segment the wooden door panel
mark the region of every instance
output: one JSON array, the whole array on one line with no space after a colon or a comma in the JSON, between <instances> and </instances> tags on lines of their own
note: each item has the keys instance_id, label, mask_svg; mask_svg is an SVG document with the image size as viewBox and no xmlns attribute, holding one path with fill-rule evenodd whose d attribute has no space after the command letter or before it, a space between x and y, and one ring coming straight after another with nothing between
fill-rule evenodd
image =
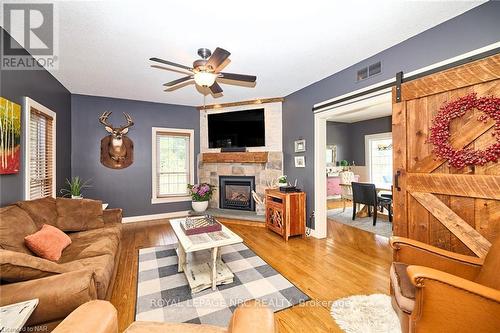
<instances>
[{"instance_id":1,"label":"wooden door panel","mask_svg":"<svg viewBox=\"0 0 500 333\"><path fill-rule=\"evenodd\" d=\"M430 193L418 192L412 192L411 195L421 205L444 225L457 237L466 245L468 249L472 250L474 254L481 256L485 256L487 253L491 243L483 237L468 223L461 218L456 212L446 205L434 195ZM452 240L451 245L452 251L454 246L459 250L458 244L454 244Z\"/></svg>"},{"instance_id":2,"label":"wooden door panel","mask_svg":"<svg viewBox=\"0 0 500 333\"><path fill-rule=\"evenodd\" d=\"M407 121L408 163L408 167L411 169L419 162L430 154L429 145L426 144L428 136L428 125L429 111L427 103L427 98L420 98L418 99L407 101L407 115L408 119Z\"/></svg>"},{"instance_id":3,"label":"wooden door panel","mask_svg":"<svg viewBox=\"0 0 500 333\"><path fill-rule=\"evenodd\" d=\"M395 175L393 182L394 186L393 197L393 221L398 221L398 223L393 223L393 232L395 236L408 237L407 207L406 182L407 158L406 107L406 102L393 104L392 127L393 149L393 168ZM393 89L393 96L395 96L395 89Z\"/></svg>"},{"instance_id":4,"label":"wooden door panel","mask_svg":"<svg viewBox=\"0 0 500 333\"><path fill-rule=\"evenodd\" d=\"M430 215L427 209L414 198L413 196L409 195L408 198L408 210L409 238L417 240L425 243L429 243L429 223Z\"/></svg>"},{"instance_id":5,"label":"wooden door panel","mask_svg":"<svg viewBox=\"0 0 500 333\"><path fill-rule=\"evenodd\" d=\"M484 82L488 82L500 78L500 55L495 55L488 58L477 61L469 64L454 68L403 84L401 88L401 93L404 100L411 100L417 98L466 87Z\"/></svg>"},{"instance_id":6,"label":"wooden door panel","mask_svg":"<svg viewBox=\"0 0 500 333\"><path fill-rule=\"evenodd\" d=\"M449 196L449 206L451 210L455 212L458 216L468 223L472 228L475 228L475 198L465 197ZM450 232L450 250L454 252L466 254L471 255L475 255L466 245Z\"/></svg>"},{"instance_id":7,"label":"wooden door panel","mask_svg":"<svg viewBox=\"0 0 500 333\"><path fill-rule=\"evenodd\" d=\"M500 200L500 176L495 175L467 174L445 174L436 172L431 174L415 173L409 173L406 182L408 191L426 192L449 195L461 196L477 198Z\"/></svg>"},{"instance_id":8,"label":"wooden door panel","mask_svg":"<svg viewBox=\"0 0 500 333\"><path fill-rule=\"evenodd\" d=\"M430 214L429 223L429 244L433 245L440 248L451 251L451 240L452 234L437 218ZM443 195L436 195L436 197L449 207L450 205L450 200L449 196Z\"/></svg>"},{"instance_id":9,"label":"wooden door panel","mask_svg":"<svg viewBox=\"0 0 500 333\"><path fill-rule=\"evenodd\" d=\"M402 84L402 102L398 103L393 96L393 163L395 172L399 172L399 189L394 190L394 234L400 236L405 236L437 246L441 248L465 254L482 256L486 253L491 241L500 236L500 163L489 163L484 166L471 166L458 169L449 166L446 161L437 160L432 151L432 145L427 143L431 126L434 118L444 103L474 92L479 96L500 96L500 55L494 56L406 83ZM494 130L494 121L481 122L477 119L482 112L475 110L450 123L451 142L454 148L459 149L466 147L474 149L485 149L497 140L492 134Z\"/></svg>"},{"instance_id":10,"label":"wooden door panel","mask_svg":"<svg viewBox=\"0 0 500 333\"><path fill-rule=\"evenodd\" d=\"M500 175L500 163L490 163L484 166L475 166L474 171L475 175ZM481 150L485 149L487 147L491 144L491 140L494 130L493 125L489 130L485 132L474 141L474 149Z\"/></svg>"},{"instance_id":11,"label":"wooden door panel","mask_svg":"<svg viewBox=\"0 0 500 333\"><path fill-rule=\"evenodd\" d=\"M475 199L475 227L478 232L491 242L498 237L500 237L500 200L495 200Z\"/></svg>"}]
</instances>

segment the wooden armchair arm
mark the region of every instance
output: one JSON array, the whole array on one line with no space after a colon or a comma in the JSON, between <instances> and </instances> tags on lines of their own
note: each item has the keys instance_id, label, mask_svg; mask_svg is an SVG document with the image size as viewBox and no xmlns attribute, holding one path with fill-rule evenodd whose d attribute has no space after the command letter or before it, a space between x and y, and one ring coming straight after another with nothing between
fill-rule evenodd
<instances>
[{"instance_id":1,"label":"wooden armchair arm","mask_svg":"<svg viewBox=\"0 0 500 333\"><path fill-rule=\"evenodd\" d=\"M410 319L410 332L459 332L463 333L470 332L500 332L500 291L456 276L427 267L417 266L409 266L407 270L411 281L416 287L416 299L415 306Z\"/></svg>"},{"instance_id":2,"label":"wooden armchair arm","mask_svg":"<svg viewBox=\"0 0 500 333\"><path fill-rule=\"evenodd\" d=\"M406 238L393 236L390 240L390 244L393 249L393 260L397 262L402 262L411 265L418 265L432 268L470 280L474 280L481 268L484 260L476 257L463 255L448 251L414 240Z\"/></svg>"}]
</instances>

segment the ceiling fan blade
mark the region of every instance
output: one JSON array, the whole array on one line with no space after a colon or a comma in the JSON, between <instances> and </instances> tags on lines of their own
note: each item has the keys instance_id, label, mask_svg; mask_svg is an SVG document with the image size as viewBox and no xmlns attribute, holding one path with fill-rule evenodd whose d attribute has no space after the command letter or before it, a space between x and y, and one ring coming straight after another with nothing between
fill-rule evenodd
<instances>
[{"instance_id":1,"label":"ceiling fan blade","mask_svg":"<svg viewBox=\"0 0 500 333\"><path fill-rule=\"evenodd\" d=\"M223 92L223 91L220 85L216 82L215 81L213 85L209 87L212 93L214 94L218 94Z\"/></svg>"},{"instance_id":2,"label":"ceiling fan blade","mask_svg":"<svg viewBox=\"0 0 500 333\"><path fill-rule=\"evenodd\" d=\"M250 75L237 74L233 73L229 73L221 72L222 78L229 79L227 80L232 80L248 82L255 82L256 80L256 76Z\"/></svg>"},{"instance_id":3,"label":"ceiling fan blade","mask_svg":"<svg viewBox=\"0 0 500 333\"><path fill-rule=\"evenodd\" d=\"M149 60L157 62L168 65L185 69L190 71L193 69L190 67L186 66L169 61L154 57L152 58L149 59Z\"/></svg>"},{"instance_id":4,"label":"ceiling fan blade","mask_svg":"<svg viewBox=\"0 0 500 333\"><path fill-rule=\"evenodd\" d=\"M186 75L192 75L192 72L188 72L188 71L175 68L162 66L154 64L150 66L153 68L169 71L172 72L174 72Z\"/></svg>"},{"instance_id":5,"label":"ceiling fan blade","mask_svg":"<svg viewBox=\"0 0 500 333\"><path fill-rule=\"evenodd\" d=\"M213 70L215 70L228 58L231 53L221 48L217 47L206 63L206 66L210 66Z\"/></svg>"},{"instance_id":6,"label":"ceiling fan blade","mask_svg":"<svg viewBox=\"0 0 500 333\"><path fill-rule=\"evenodd\" d=\"M162 85L169 87L182 83L189 80L193 79L193 76L187 76L169 82Z\"/></svg>"}]
</instances>

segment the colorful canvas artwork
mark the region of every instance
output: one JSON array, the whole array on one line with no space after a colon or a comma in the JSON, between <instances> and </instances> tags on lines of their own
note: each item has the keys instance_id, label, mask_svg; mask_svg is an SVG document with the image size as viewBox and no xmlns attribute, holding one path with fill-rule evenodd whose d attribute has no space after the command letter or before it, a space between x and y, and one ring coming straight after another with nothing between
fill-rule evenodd
<instances>
[{"instance_id":1,"label":"colorful canvas artwork","mask_svg":"<svg viewBox=\"0 0 500 333\"><path fill-rule=\"evenodd\" d=\"M21 125L21 106L2 97L0 97L0 174L14 174L19 172L20 162Z\"/></svg>"}]
</instances>

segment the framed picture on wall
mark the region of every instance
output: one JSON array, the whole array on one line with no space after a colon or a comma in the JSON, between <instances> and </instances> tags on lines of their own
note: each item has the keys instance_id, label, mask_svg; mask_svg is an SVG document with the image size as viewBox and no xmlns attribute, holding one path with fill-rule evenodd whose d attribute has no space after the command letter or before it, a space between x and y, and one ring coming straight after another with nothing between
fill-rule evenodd
<instances>
[{"instance_id":1,"label":"framed picture on wall","mask_svg":"<svg viewBox=\"0 0 500 333\"><path fill-rule=\"evenodd\" d=\"M305 168L305 156L295 156L295 167L300 168Z\"/></svg>"},{"instance_id":2,"label":"framed picture on wall","mask_svg":"<svg viewBox=\"0 0 500 333\"><path fill-rule=\"evenodd\" d=\"M0 151L0 175L7 174L15 174L19 172L20 162L21 138L21 106L13 102L2 97L0 97L0 136L1 140Z\"/></svg>"},{"instance_id":3,"label":"framed picture on wall","mask_svg":"<svg viewBox=\"0 0 500 333\"><path fill-rule=\"evenodd\" d=\"M305 139L300 139L302 140L296 140L294 143L295 152L305 152L306 150L306 143Z\"/></svg>"}]
</instances>

